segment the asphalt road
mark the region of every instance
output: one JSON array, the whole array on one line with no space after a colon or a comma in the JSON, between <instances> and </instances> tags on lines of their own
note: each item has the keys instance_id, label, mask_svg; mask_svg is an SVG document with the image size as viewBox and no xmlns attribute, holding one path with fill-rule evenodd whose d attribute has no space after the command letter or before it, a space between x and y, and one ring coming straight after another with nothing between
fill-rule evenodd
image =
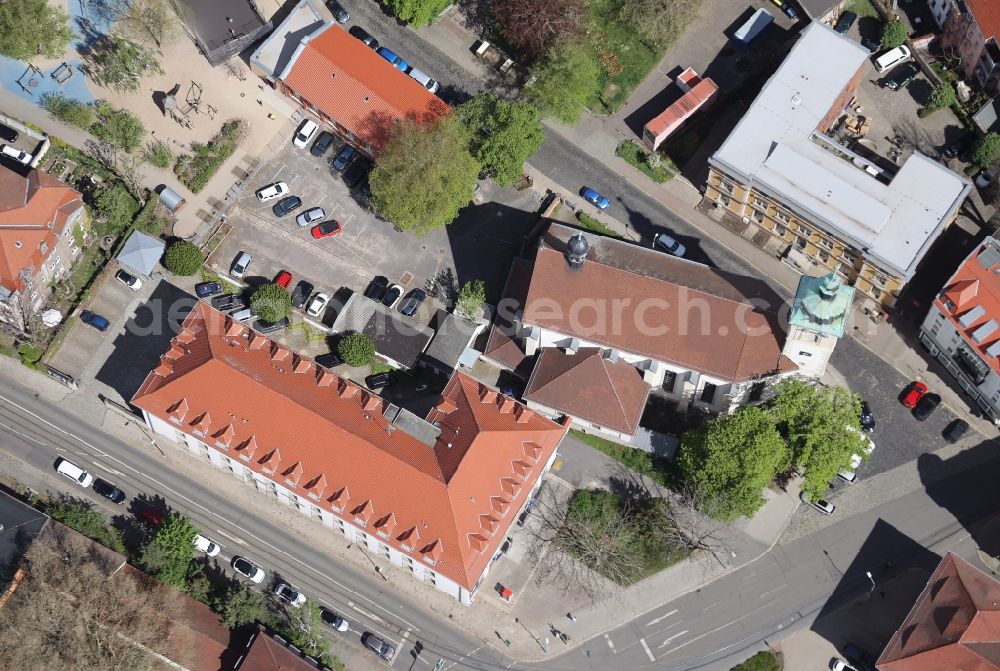
<instances>
[{"instance_id":1,"label":"asphalt road","mask_svg":"<svg viewBox=\"0 0 1000 671\"><path fill-rule=\"evenodd\" d=\"M334 650L350 645L371 669L382 664L374 655L361 650L360 634L367 630L382 636L398 649L392 667L409 668L414 658L409 654L417 640L425 646L420 658L432 665L439 659L446 659L445 669L475 651L475 661L466 660L459 668L491 669L507 667L512 661L426 609L421 604L387 586L381 578L330 558L292 533L242 507L241 502L213 494L203 482L195 481L165 466L153 447L144 451L123 442L10 379L0 377L0 449L32 467L54 476L54 462L60 456L119 486L130 498L121 506L115 506L88 489L74 488L72 482L59 480L59 491L90 498L112 514L130 517L145 501L155 504L160 496L170 507L190 517L203 532L223 547L218 563L227 567L234 554L244 556L264 569L267 575L261 588L273 586L279 578L297 586L309 598L343 615L350 622L350 631L343 634L331 632Z\"/></svg>"}]
</instances>

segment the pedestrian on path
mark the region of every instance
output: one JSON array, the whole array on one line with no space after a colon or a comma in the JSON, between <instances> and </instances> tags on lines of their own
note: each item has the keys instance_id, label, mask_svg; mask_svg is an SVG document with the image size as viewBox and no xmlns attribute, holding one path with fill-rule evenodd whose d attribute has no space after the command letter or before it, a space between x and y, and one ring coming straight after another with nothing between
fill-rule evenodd
<instances>
[{"instance_id":1,"label":"pedestrian on path","mask_svg":"<svg viewBox=\"0 0 1000 671\"><path fill-rule=\"evenodd\" d=\"M577 620L577 618L571 613L567 613L567 616L571 621L576 622Z\"/></svg>"}]
</instances>

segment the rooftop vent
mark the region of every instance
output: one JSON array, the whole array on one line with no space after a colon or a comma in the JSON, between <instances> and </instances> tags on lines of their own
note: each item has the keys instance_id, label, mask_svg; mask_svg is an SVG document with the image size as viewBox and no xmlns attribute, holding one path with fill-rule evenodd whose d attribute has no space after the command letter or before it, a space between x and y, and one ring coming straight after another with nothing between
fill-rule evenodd
<instances>
[{"instance_id":1,"label":"rooftop vent","mask_svg":"<svg viewBox=\"0 0 1000 671\"><path fill-rule=\"evenodd\" d=\"M798 106L801 102L801 98L799 94L794 94L791 99L791 102L793 106Z\"/></svg>"}]
</instances>

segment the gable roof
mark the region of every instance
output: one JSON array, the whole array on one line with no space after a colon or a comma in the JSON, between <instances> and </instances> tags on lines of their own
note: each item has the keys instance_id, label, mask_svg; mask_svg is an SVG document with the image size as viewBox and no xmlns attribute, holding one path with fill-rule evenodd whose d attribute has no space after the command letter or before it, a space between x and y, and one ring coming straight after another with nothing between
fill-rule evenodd
<instances>
[{"instance_id":1,"label":"gable roof","mask_svg":"<svg viewBox=\"0 0 1000 671\"><path fill-rule=\"evenodd\" d=\"M1000 669L1000 583L949 551L939 564L907 617L887 645L876 665L880 671L995 671Z\"/></svg>"},{"instance_id":2,"label":"gable roof","mask_svg":"<svg viewBox=\"0 0 1000 671\"><path fill-rule=\"evenodd\" d=\"M650 389L634 366L619 358L613 361L605 357L600 348L582 348L575 354L568 354L556 348L544 348L539 356L522 398L629 435L635 435Z\"/></svg>"},{"instance_id":3,"label":"gable roof","mask_svg":"<svg viewBox=\"0 0 1000 671\"><path fill-rule=\"evenodd\" d=\"M242 671L314 671L328 668L309 658L305 658L289 649L280 637L273 636L266 631L262 625L258 624L257 629L248 645L247 653L233 668Z\"/></svg>"},{"instance_id":4,"label":"gable roof","mask_svg":"<svg viewBox=\"0 0 1000 671\"><path fill-rule=\"evenodd\" d=\"M567 429L460 373L452 378L424 423L414 416L395 422L396 407L199 301L133 398L132 403L315 504L349 521L402 552L420 559L470 591L503 539L503 534ZM405 429L414 422L433 425L425 433Z\"/></svg>"},{"instance_id":5,"label":"gable roof","mask_svg":"<svg viewBox=\"0 0 1000 671\"><path fill-rule=\"evenodd\" d=\"M584 264L576 270L570 267L564 256L567 241L577 230L553 222L540 240L523 314L523 322L624 352L639 355L725 380L742 381L764 374L797 369L795 364L781 354L784 337L778 314L784 302L764 281L681 259L665 253L612 238L591 235L585 236L590 244Z\"/></svg>"},{"instance_id":6,"label":"gable roof","mask_svg":"<svg viewBox=\"0 0 1000 671\"><path fill-rule=\"evenodd\" d=\"M509 271L501 301L494 316L494 320L484 352L484 356L515 372L524 365L528 357L517 338L518 334L515 316L524 306L533 271L533 262L522 258L515 258Z\"/></svg>"},{"instance_id":7,"label":"gable roof","mask_svg":"<svg viewBox=\"0 0 1000 671\"><path fill-rule=\"evenodd\" d=\"M431 121L449 113L450 107L412 78L400 71L362 42L350 35L337 24L331 23L307 40L283 77L285 84L354 135L366 151L377 154L386 142L393 123L400 118L411 118L423 122Z\"/></svg>"},{"instance_id":8,"label":"gable roof","mask_svg":"<svg viewBox=\"0 0 1000 671\"><path fill-rule=\"evenodd\" d=\"M434 336L433 330L376 301L354 292L338 313L331 327L334 332L356 332L365 334L374 342L376 352L408 368L412 368L420 355Z\"/></svg>"},{"instance_id":9,"label":"gable roof","mask_svg":"<svg viewBox=\"0 0 1000 671\"><path fill-rule=\"evenodd\" d=\"M12 291L19 291L24 287L19 273L27 268L32 276L36 273L54 248L65 228L69 217L83 206L82 197L77 191L47 173L32 168L25 177L0 164L0 285Z\"/></svg>"},{"instance_id":10,"label":"gable roof","mask_svg":"<svg viewBox=\"0 0 1000 671\"><path fill-rule=\"evenodd\" d=\"M966 4L974 16L986 40L993 38L1000 38L1000 5L994 0L966 0Z\"/></svg>"}]
</instances>

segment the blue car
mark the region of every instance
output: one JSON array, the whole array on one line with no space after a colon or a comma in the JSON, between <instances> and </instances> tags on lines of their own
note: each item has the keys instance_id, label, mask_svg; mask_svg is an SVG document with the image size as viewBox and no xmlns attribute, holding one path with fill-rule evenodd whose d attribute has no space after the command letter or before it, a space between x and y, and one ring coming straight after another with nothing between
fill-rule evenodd
<instances>
[{"instance_id":1,"label":"blue car","mask_svg":"<svg viewBox=\"0 0 1000 671\"><path fill-rule=\"evenodd\" d=\"M410 69L409 64L403 59L390 50L384 47L379 47L376 52L384 58L396 68L404 73Z\"/></svg>"},{"instance_id":2,"label":"blue car","mask_svg":"<svg viewBox=\"0 0 1000 671\"><path fill-rule=\"evenodd\" d=\"M603 210L607 209L610 203L609 199L596 191L588 187L584 187L581 191L580 194L583 198L600 209Z\"/></svg>"},{"instance_id":3,"label":"blue car","mask_svg":"<svg viewBox=\"0 0 1000 671\"><path fill-rule=\"evenodd\" d=\"M104 317L89 310L85 310L81 312L80 317L83 322L88 324L100 331L105 331L109 328L110 322Z\"/></svg>"}]
</instances>

